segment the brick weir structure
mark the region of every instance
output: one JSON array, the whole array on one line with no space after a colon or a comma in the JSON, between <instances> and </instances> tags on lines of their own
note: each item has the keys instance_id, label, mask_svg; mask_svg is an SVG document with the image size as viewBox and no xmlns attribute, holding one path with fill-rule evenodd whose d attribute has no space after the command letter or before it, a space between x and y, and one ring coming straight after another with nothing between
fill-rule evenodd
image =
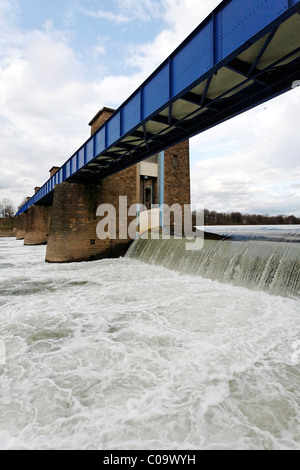
<instances>
[{"instance_id":1,"label":"brick weir structure","mask_svg":"<svg viewBox=\"0 0 300 470\"><path fill-rule=\"evenodd\" d=\"M144 208L150 210L152 205L161 203L161 192L163 192L163 203L169 205L178 204L182 207L190 203L189 141L187 140L164 151L163 169L160 168L161 164L159 156L155 156L92 184L63 182L55 186L53 194L53 201L51 206L36 205L30 207L27 212L14 219L14 233L18 239L24 239L24 245L36 245L47 244L46 261L52 263L76 262L119 257L125 254L132 241L128 233L128 226L134 220L136 216L128 216L125 222L126 226L119 226L119 196L126 197L127 207L122 207L123 211L136 204L142 204ZM104 204L109 204L114 207L117 221L115 238L98 239L97 232L97 226L102 219L97 214L97 208ZM89 124L92 136L112 114L114 110L106 107L99 111ZM53 167L50 171L50 177L61 168Z\"/></svg>"}]
</instances>

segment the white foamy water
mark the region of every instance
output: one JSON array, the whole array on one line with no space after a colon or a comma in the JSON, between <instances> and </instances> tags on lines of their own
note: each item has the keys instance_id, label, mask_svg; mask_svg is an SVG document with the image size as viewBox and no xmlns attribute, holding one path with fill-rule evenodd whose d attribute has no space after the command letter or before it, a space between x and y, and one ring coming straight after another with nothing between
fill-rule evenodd
<instances>
[{"instance_id":1,"label":"white foamy water","mask_svg":"<svg viewBox=\"0 0 300 470\"><path fill-rule=\"evenodd\" d=\"M271 295L179 273L128 258L64 265L49 265L44 262L45 247L25 247L14 239L0 239L0 445L1 449L214 449L300 449L300 394L299 390L300 350L299 320L300 300Z\"/></svg>"}]
</instances>

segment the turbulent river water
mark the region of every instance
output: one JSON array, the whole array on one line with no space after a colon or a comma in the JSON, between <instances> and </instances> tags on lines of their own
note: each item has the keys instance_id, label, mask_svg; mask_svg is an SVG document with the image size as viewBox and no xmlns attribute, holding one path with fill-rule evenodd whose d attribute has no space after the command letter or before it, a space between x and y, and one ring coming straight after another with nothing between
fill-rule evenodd
<instances>
[{"instance_id":1,"label":"turbulent river water","mask_svg":"<svg viewBox=\"0 0 300 470\"><path fill-rule=\"evenodd\" d=\"M22 242L7 238L0 241L0 449L145 449L252 449L300 449L300 337L299 330L300 298L275 295L172 270L133 258L60 265L51 265L44 262L46 247L25 247Z\"/></svg>"}]
</instances>

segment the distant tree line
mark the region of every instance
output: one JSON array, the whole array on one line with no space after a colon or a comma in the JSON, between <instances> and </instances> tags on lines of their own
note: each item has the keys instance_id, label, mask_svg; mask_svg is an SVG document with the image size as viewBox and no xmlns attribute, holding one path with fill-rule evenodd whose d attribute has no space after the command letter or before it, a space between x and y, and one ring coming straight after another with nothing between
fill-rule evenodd
<instances>
[{"instance_id":1,"label":"distant tree line","mask_svg":"<svg viewBox=\"0 0 300 470\"><path fill-rule=\"evenodd\" d=\"M10 199L6 198L2 198L4 199L0 200L0 218L9 218L14 216L15 211L13 202Z\"/></svg>"},{"instance_id":2,"label":"distant tree line","mask_svg":"<svg viewBox=\"0 0 300 470\"><path fill-rule=\"evenodd\" d=\"M293 215L288 216L284 215L271 216L267 214L266 215L248 214L243 214L239 212L224 213L220 212L206 210L205 208L204 213L204 224L207 225L281 225L300 224L300 218L298 218Z\"/></svg>"},{"instance_id":3,"label":"distant tree line","mask_svg":"<svg viewBox=\"0 0 300 470\"><path fill-rule=\"evenodd\" d=\"M15 208L14 204L11 200L7 198L4 198L0 200L0 218L9 218L14 217L15 213ZM19 205L17 209L18 210L22 208L27 201L28 200L25 196L22 201Z\"/></svg>"}]
</instances>

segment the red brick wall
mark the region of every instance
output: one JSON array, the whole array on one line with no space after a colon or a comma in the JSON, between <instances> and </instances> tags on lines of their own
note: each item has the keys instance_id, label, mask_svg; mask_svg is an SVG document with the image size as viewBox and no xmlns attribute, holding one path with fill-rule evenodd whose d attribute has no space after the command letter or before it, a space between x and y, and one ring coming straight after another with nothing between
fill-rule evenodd
<instances>
[{"instance_id":1,"label":"red brick wall","mask_svg":"<svg viewBox=\"0 0 300 470\"><path fill-rule=\"evenodd\" d=\"M24 245L42 245L47 243L47 239L49 232L50 228L51 214L51 206L32 206L28 209L26 230L24 238Z\"/></svg>"},{"instance_id":2,"label":"red brick wall","mask_svg":"<svg viewBox=\"0 0 300 470\"><path fill-rule=\"evenodd\" d=\"M89 186L85 186L81 184L65 182L56 186L54 192L50 230L47 247L46 261L53 262L58 262L79 261L89 259L92 254L92 249L91 240L96 238L94 229L96 221L96 202L98 199L98 187L94 185Z\"/></svg>"},{"instance_id":3,"label":"red brick wall","mask_svg":"<svg viewBox=\"0 0 300 470\"><path fill-rule=\"evenodd\" d=\"M164 202L170 206L176 203L182 205L191 203L190 194L190 176L189 147L189 139L165 151L165 183L164 181L165 188L164 192L165 200ZM123 192L118 195L127 194L122 187L126 186L126 179L130 173L130 184L137 185L136 180L137 165L135 165L131 168L132 172L126 173L127 170L123 171L112 177L113 178L111 187L119 187L119 185ZM114 112L109 108L103 108L94 119L91 123L91 136L95 133ZM177 169L174 169L174 159L175 155L177 159ZM141 202L136 200L138 196L136 198L134 202ZM137 194L139 194L138 187L137 190Z\"/></svg>"},{"instance_id":4,"label":"red brick wall","mask_svg":"<svg viewBox=\"0 0 300 470\"><path fill-rule=\"evenodd\" d=\"M97 225L101 219L96 216L97 207L101 204L112 204L117 210L117 221L118 214L119 195L128 196L128 205L134 201L133 192L135 192L135 187L131 181L133 170L129 169L122 177L115 175L104 180L98 185L86 185L74 183L63 183L56 186L54 192L51 223L47 246L46 261L51 262L62 262L85 261L106 258L114 258L125 254L131 242L129 238L125 240L118 240L118 234L119 227L117 225L117 240L100 240L96 234Z\"/></svg>"},{"instance_id":5,"label":"red brick wall","mask_svg":"<svg viewBox=\"0 0 300 470\"><path fill-rule=\"evenodd\" d=\"M190 196L190 175L189 152L189 140L187 140L165 151L164 188L164 203L171 207L173 205L178 203L181 207L181 211L179 211L179 216L174 216L174 212L171 212L170 216L165 213L164 224L166 228L170 222L171 227L178 224L181 218L180 225L183 229L185 223L184 216L184 205L190 205L191 201ZM191 211L189 211L189 215L191 216ZM189 219L185 222L189 223Z\"/></svg>"},{"instance_id":6,"label":"red brick wall","mask_svg":"<svg viewBox=\"0 0 300 470\"><path fill-rule=\"evenodd\" d=\"M165 204L171 205L177 203L181 205L190 204L190 175L189 152L189 140L187 140L165 151L165 171L164 192ZM174 157L177 157L177 169L174 169Z\"/></svg>"},{"instance_id":7,"label":"red brick wall","mask_svg":"<svg viewBox=\"0 0 300 470\"><path fill-rule=\"evenodd\" d=\"M27 213L23 213L19 216L14 218L14 227L16 235L16 239L19 240L23 240L25 236L27 224Z\"/></svg>"}]
</instances>

